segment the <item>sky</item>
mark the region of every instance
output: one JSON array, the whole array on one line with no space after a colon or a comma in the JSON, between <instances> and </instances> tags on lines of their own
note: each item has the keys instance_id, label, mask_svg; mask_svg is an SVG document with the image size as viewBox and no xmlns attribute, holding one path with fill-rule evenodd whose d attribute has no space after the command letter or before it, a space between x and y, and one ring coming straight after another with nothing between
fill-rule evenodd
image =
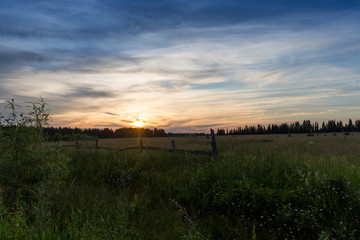
<instances>
[{"instance_id":1,"label":"sky","mask_svg":"<svg viewBox=\"0 0 360 240\"><path fill-rule=\"evenodd\" d=\"M277 0L257 0L239 1L217 0L76 0L0 0L0 108L4 109L5 101L12 99L19 103L36 101L40 96L44 98L52 112L52 126L67 126L83 128L107 128L133 127L140 122L147 128L161 128L173 132L208 132L210 128L235 128L246 125L292 122L306 120L316 121L360 119L360 0L305 0L299 1Z\"/></svg>"}]
</instances>

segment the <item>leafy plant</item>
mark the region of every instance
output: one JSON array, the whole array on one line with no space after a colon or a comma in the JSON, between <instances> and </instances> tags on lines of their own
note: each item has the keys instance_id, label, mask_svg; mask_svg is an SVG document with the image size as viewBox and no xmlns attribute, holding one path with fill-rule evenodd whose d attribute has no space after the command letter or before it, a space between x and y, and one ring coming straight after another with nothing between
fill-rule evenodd
<instances>
[{"instance_id":1,"label":"leafy plant","mask_svg":"<svg viewBox=\"0 0 360 240\"><path fill-rule=\"evenodd\" d=\"M14 100L8 101L5 109L9 109L10 112L7 117L2 116L1 123L0 164L0 186L2 190L1 196L6 206L13 208L18 204L22 202L32 205L38 200L51 192L58 191L64 177L67 173L67 158L54 149L45 148L39 145L43 140L43 136L42 132L43 126L47 125L50 118L50 111L46 108L46 104L41 97L39 101L31 104L32 109L27 116L17 110L22 107L14 102ZM46 185L46 190L43 189Z\"/></svg>"}]
</instances>

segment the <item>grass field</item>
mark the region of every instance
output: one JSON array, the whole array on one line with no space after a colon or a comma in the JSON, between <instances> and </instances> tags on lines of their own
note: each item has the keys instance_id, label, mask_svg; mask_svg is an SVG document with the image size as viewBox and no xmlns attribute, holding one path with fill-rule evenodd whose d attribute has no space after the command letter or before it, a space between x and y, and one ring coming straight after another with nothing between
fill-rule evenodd
<instances>
[{"instance_id":1,"label":"grass field","mask_svg":"<svg viewBox=\"0 0 360 240\"><path fill-rule=\"evenodd\" d=\"M301 134L285 135L281 134L271 135L245 135L223 136L216 136L218 151L221 154L232 153L254 154L260 151L264 152L277 150L286 155L292 156L297 155L312 155L316 156L323 155L347 155L352 153L357 154L360 152L360 133L352 133L348 135L345 133L340 133L332 134L331 133L309 136L306 134ZM178 149L211 151L210 137L204 136L190 136L188 137L164 137L142 138L144 146L151 146L160 147L166 149L172 149L171 140L175 140L176 146ZM100 139L98 143L99 147L107 147L117 149L139 146L139 138L122 138L118 139ZM95 146L95 141L79 141L80 146ZM70 142L63 142L63 144L70 144L75 145L76 141ZM55 145L55 143L50 144Z\"/></svg>"},{"instance_id":2,"label":"grass field","mask_svg":"<svg viewBox=\"0 0 360 240\"><path fill-rule=\"evenodd\" d=\"M217 136L219 155L217 159L207 156L146 150L142 152L135 150L121 152L113 151L81 149L65 149L45 150L55 154L61 154L62 158L67 160L67 173L61 175L63 183L59 185L58 191L48 191L45 183L38 183L35 188L37 201L18 201L15 208L10 208L5 202L0 206L2 210L0 232L0 239L360 239L360 134L350 134L339 133L333 134L309 136L305 135L262 135L240 136ZM175 140L178 149L211 150L209 137L192 137L162 138L143 138L144 145L171 149L171 140ZM121 148L139 145L139 139L99 139L99 147ZM81 142L82 147L88 144L95 146L94 142Z\"/></svg>"}]
</instances>

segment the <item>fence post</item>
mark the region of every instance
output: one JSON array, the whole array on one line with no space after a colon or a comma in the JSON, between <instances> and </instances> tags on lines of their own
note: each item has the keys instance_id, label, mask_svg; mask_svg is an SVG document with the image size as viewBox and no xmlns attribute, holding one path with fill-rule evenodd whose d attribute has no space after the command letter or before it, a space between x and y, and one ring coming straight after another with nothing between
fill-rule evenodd
<instances>
[{"instance_id":1,"label":"fence post","mask_svg":"<svg viewBox=\"0 0 360 240\"><path fill-rule=\"evenodd\" d=\"M212 154L214 158L217 158L218 153L217 150L215 135L214 130L212 129L210 129L211 133L211 142L212 150Z\"/></svg>"},{"instance_id":2,"label":"fence post","mask_svg":"<svg viewBox=\"0 0 360 240\"><path fill-rule=\"evenodd\" d=\"M174 151L176 151L176 149L175 140L171 140L171 143Z\"/></svg>"},{"instance_id":3,"label":"fence post","mask_svg":"<svg viewBox=\"0 0 360 240\"><path fill-rule=\"evenodd\" d=\"M140 151L143 151L143 140L141 138L139 144L140 142Z\"/></svg>"},{"instance_id":4,"label":"fence post","mask_svg":"<svg viewBox=\"0 0 360 240\"><path fill-rule=\"evenodd\" d=\"M96 148L97 150L99 148L98 143L98 139L94 140L97 142L95 142Z\"/></svg>"}]
</instances>

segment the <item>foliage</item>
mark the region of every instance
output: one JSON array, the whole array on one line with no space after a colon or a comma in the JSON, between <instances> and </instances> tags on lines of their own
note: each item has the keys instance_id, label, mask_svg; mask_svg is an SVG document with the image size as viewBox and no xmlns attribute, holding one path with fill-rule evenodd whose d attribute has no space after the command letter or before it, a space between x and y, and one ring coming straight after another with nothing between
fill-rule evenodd
<instances>
[{"instance_id":1,"label":"foliage","mask_svg":"<svg viewBox=\"0 0 360 240\"><path fill-rule=\"evenodd\" d=\"M327 165L323 165L323 160L318 156L313 158L303 157L292 159L278 152L264 152L242 156L229 153L221 156L215 162L207 157L155 152L140 152L132 151L119 153L115 152L78 149L70 152L72 163L71 179L76 179L76 185L87 189L80 193L74 190L73 194L91 206L96 206L95 194L87 195L90 188L92 193L101 190L102 199L116 197L117 201L109 201L107 208L114 209L112 213L121 212L123 217L122 228L123 238L144 239L283 239L317 239L326 237L330 239L358 239L360 235L359 229L360 199L357 187L360 180L357 171L359 166L352 164L352 159L340 158L329 159ZM80 202L73 201L70 205L74 208L84 208ZM90 207L86 210L90 214L84 221L97 211ZM109 220L107 226L114 226ZM265 144L259 141L254 144Z\"/></svg>"},{"instance_id":2,"label":"foliage","mask_svg":"<svg viewBox=\"0 0 360 240\"><path fill-rule=\"evenodd\" d=\"M77 133L73 133L69 135L65 135L58 133L56 133L52 136L50 136L46 135L45 137L46 141L52 141L56 142L63 141L70 141L87 140L94 140L97 138L93 136L89 136L85 134Z\"/></svg>"},{"instance_id":3,"label":"foliage","mask_svg":"<svg viewBox=\"0 0 360 240\"><path fill-rule=\"evenodd\" d=\"M7 102L6 109L10 109L10 113L7 118L3 117L1 124L0 163L0 185L2 190L1 197L6 206L12 208L16 208L16 205L24 203L31 207L41 199L45 201L48 197L59 192L64 178L67 174L67 158L56 149L49 149L45 148L40 145L43 140L42 127L48 123L50 114L43 99L41 97L38 102L32 103L32 108L29 114L18 113L17 109L21 107L12 100Z\"/></svg>"},{"instance_id":4,"label":"foliage","mask_svg":"<svg viewBox=\"0 0 360 240\"><path fill-rule=\"evenodd\" d=\"M92 128L94 129L84 129L65 127L60 127L56 128L52 127L48 127L43 129L49 140L53 141L66 140L82 140L88 138L136 138L140 136L143 137L166 137L171 135L167 133L166 134L165 130L156 128L152 129L142 128L120 128L113 130L108 128L100 129Z\"/></svg>"},{"instance_id":5,"label":"foliage","mask_svg":"<svg viewBox=\"0 0 360 240\"><path fill-rule=\"evenodd\" d=\"M311 120L304 120L302 124L298 122L290 123L283 123L279 125L275 124L269 124L268 126L264 126L259 124L256 126L251 126L239 127L236 129L225 130L225 129L217 129L217 135L240 135L263 134L279 134L302 133L309 133L311 137L313 133L326 132L343 132L347 131L351 132L356 131L360 132L360 120L356 120L354 125L352 120L350 118L349 121L346 125L341 121L330 120L326 123L323 121L321 127L318 122L311 123Z\"/></svg>"}]
</instances>

